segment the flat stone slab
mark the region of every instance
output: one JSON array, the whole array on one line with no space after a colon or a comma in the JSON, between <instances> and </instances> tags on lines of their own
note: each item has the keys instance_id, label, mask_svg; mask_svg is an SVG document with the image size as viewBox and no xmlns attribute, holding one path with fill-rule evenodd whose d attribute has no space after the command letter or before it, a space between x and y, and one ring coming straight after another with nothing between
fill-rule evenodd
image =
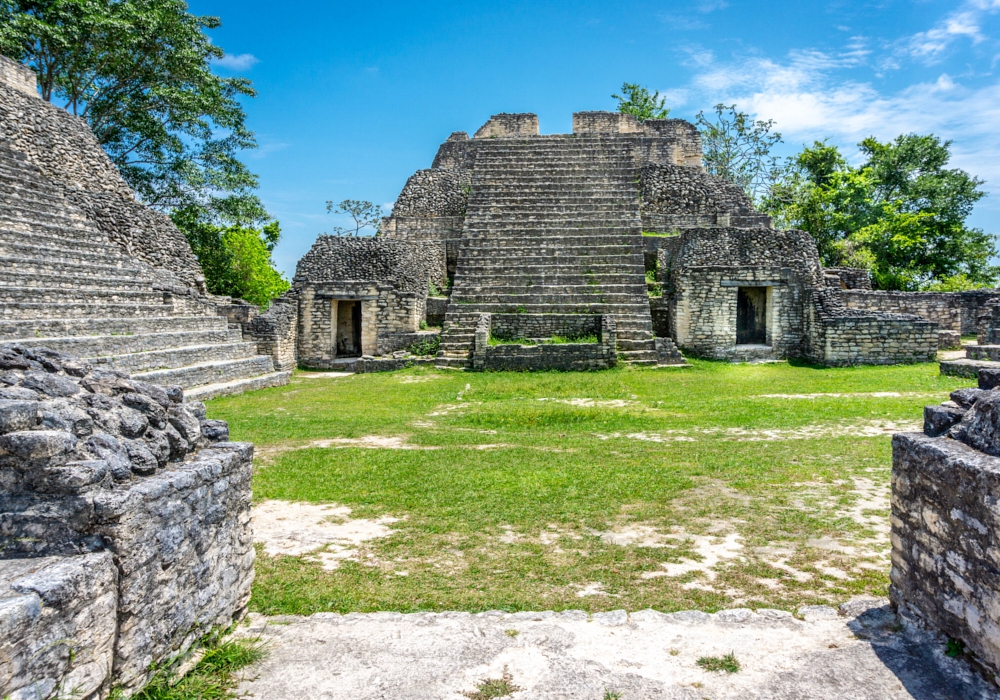
<instances>
[{"instance_id":1,"label":"flat stone slab","mask_svg":"<svg viewBox=\"0 0 1000 700\"><path fill-rule=\"evenodd\" d=\"M239 696L274 700L463 699L485 678L500 679L505 669L519 691L507 697L532 700L583 699L602 700L608 690L624 700L671 699L851 700L942 699L976 700L1000 697L997 689L977 674L966 660L947 658L943 638L895 616L884 600L855 600L836 610L822 606L804 607L796 618L784 611L735 609L710 615L695 611L664 614L650 610L631 613L615 611L590 615L581 611L522 613L315 614L309 617L253 617L237 634L262 636L270 651L264 662L246 671ZM721 656L733 652L743 668L736 673L706 671L697 665L698 658Z\"/></svg>"},{"instance_id":2,"label":"flat stone slab","mask_svg":"<svg viewBox=\"0 0 1000 700\"><path fill-rule=\"evenodd\" d=\"M987 368L994 369L1000 369L1000 362L996 362L987 360L961 359L943 361L939 362L940 374L946 375L966 377L975 379L979 369Z\"/></svg>"}]
</instances>

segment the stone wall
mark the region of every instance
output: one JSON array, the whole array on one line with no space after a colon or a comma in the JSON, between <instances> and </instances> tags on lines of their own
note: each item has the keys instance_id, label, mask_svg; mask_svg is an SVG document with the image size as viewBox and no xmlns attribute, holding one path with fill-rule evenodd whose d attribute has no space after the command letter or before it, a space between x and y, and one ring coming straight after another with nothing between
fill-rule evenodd
<instances>
[{"instance_id":1,"label":"stone wall","mask_svg":"<svg viewBox=\"0 0 1000 700\"><path fill-rule=\"evenodd\" d=\"M608 134L643 134L643 126L634 115L617 112L603 111L583 111L574 113L572 119L572 133L579 135Z\"/></svg>"},{"instance_id":2,"label":"stone wall","mask_svg":"<svg viewBox=\"0 0 1000 700\"><path fill-rule=\"evenodd\" d=\"M0 84L23 92L33 97L39 98L36 76L33 70L27 66L0 55Z\"/></svg>"},{"instance_id":3,"label":"stone wall","mask_svg":"<svg viewBox=\"0 0 1000 700\"><path fill-rule=\"evenodd\" d=\"M464 217L471 188L471 172L463 169L426 169L418 171L409 178L393 207L393 216L408 217Z\"/></svg>"},{"instance_id":4,"label":"stone wall","mask_svg":"<svg viewBox=\"0 0 1000 700\"><path fill-rule=\"evenodd\" d=\"M75 619L85 643L105 625L114 624L113 664L104 664L105 675L92 681L106 690L111 681L128 692L140 687L149 677L151 664L165 663L188 650L196 640L216 626L228 624L244 615L249 598L254 556L250 533L251 444L228 442L228 426L222 421L206 420L204 404L184 401L180 387L161 387L134 380L120 372L98 369L47 349L0 346L0 580L14 582L37 557L62 557L63 564L46 565L31 574L38 591L52 591L51 615L63 630ZM98 600L114 577L102 575L97 561L78 576L80 556L98 552L110 553L117 576L112 610ZM24 624L16 627L15 649L42 645L48 628ZM70 663L51 667L67 675L52 678L56 688L77 671L71 658ZM13 693L21 680L0 679L0 698ZM75 614L85 607L110 615L87 620ZM58 598L59 590L77 596L77 601ZM17 679L43 671L27 669Z\"/></svg>"},{"instance_id":5,"label":"stone wall","mask_svg":"<svg viewBox=\"0 0 1000 700\"><path fill-rule=\"evenodd\" d=\"M892 503L891 525L892 561L890 596L894 606L957 640L994 674L1000 672L1000 583L996 561L1000 555L1000 457L1000 391L979 389L962 389L952 393L951 400L942 405L925 407L925 434L900 434L893 437ZM981 381L980 387L996 384Z\"/></svg>"},{"instance_id":6,"label":"stone wall","mask_svg":"<svg viewBox=\"0 0 1000 700\"><path fill-rule=\"evenodd\" d=\"M249 338L256 342L258 353L271 356L275 371L293 370L297 365L297 353L296 349L298 325L298 300L292 295L287 295L273 301L271 307L264 313L256 316L251 320Z\"/></svg>"},{"instance_id":7,"label":"stone wall","mask_svg":"<svg viewBox=\"0 0 1000 700\"><path fill-rule=\"evenodd\" d=\"M844 290L842 296L844 303L848 308L890 313L915 315L936 323L941 330L962 331L962 299L959 294L951 293L879 291L855 289Z\"/></svg>"},{"instance_id":8,"label":"stone wall","mask_svg":"<svg viewBox=\"0 0 1000 700\"><path fill-rule=\"evenodd\" d=\"M600 315L600 330L598 343L580 343L521 345L506 344L490 346L489 341L492 323L491 314L482 314L476 326L472 355L472 369L484 371L528 371L553 370L577 371L607 369L615 366L617 362L615 319L610 315Z\"/></svg>"},{"instance_id":9,"label":"stone wall","mask_svg":"<svg viewBox=\"0 0 1000 700\"><path fill-rule=\"evenodd\" d=\"M823 268L824 275L837 283L834 286L841 289L858 290L872 290L871 276L869 271L865 269L855 268Z\"/></svg>"},{"instance_id":10,"label":"stone wall","mask_svg":"<svg viewBox=\"0 0 1000 700\"><path fill-rule=\"evenodd\" d=\"M109 689L114 658L117 623L118 571L109 551L69 557L45 557L0 561L0 696L7 698L76 698L83 700L105 696Z\"/></svg>"},{"instance_id":11,"label":"stone wall","mask_svg":"<svg viewBox=\"0 0 1000 700\"><path fill-rule=\"evenodd\" d=\"M484 138L499 138L535 136L539 135L539 127L537 115L529 113L500 113L490 117L486 124L476 131L473 138L479 139Z\"/></svg>"},{"instance_id":12,"label":"stone wall","mask_svg":"<svg viewBox=\"0 0 1000 700\"><path fill-rule=\"evenodd\" d=\"M742 215L755 214L753 204L740 187L709 175L699 168L686 166L659 164L649 164L639 169L639 181L642 210L643 214L671 214L699 218L710 218L716 221L719 214Z\"/></svg>"},{"instance_id":13,"label":"stone wall","mask_svg":"<svg viewBox=\"0 0 1000 700\"><path fill-rule=\"evenodd\" d=\"M546 339L556 336L569 338L599 335L602 316L597 314L515 314L493 313L491 317L490 333L493 338L514 340L519 339Z\"/></svg>"},{"instance_id":14,"label":"stone wall","mask_svg":"<svg viewBox=\"0 0 1000 700\"><path fill-rule=\"evenodd\" d=\"M379 281L390 282L400 290L426 294L428 281L426 253L421 246L412 245L405 241L384 237L360 237L320 235L310 250L297 263L293 286L297 288L307 284L348 281Z\"/></svg>"},{"instance_id":15,"label":"stone wall","mask_svg":"<svg viewBox=\"0 0 1000 700\"><path fill-rule=\"evenodd\" d=\"M8 68L0 77L0 139L12 149L22 154L49 179L63 188L66 196L86 213L93 222L128 254L166 273L168 282L178 282L204 291L204 276L185 238L167 217L136 202L134 195L83 120L39 98L34 88L28 90L3 82L15 69Z\"/></svg>"},{"instance_id":16,"label":"stone wall","mask_svg":"<svg viewBox=\"0 0 1000 700\"><path fill-rule=\"evenodd\" d=\"M812 294L812 301L809 307L809 333L805 356L812 361L830 366L843 366L861 364L891 364L931 362L936 359L938 347L938 325L919 316L866 311L847 308L842 301L842 291L830 288L816 288Z\"/></svg>"}]
</instances>

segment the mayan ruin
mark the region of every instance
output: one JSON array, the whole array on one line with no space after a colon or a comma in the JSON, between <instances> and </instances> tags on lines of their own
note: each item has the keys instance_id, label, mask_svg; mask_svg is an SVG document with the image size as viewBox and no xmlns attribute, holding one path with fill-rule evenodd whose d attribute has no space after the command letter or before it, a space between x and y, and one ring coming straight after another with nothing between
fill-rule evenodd
<instances>
[{"instance_id":1,"label":"mayan ruin","mask_svg":"<svg viewBox=\"0 0 1000 700\"><path fill-rule=\"evenodd\" d=\"M996 176L990 53L1000 6L824 7L821 22L789 3L747 9L717 1L641 13L636 3L607 6L344 6L304 3L289 30L275 6L222 4L227 23L180 0L75 0L65 3L0 2L0 700L491 700L734 700L991 700L1000 698L1000 245L989 188ZM797 31L785 54L752 42L781 23ZM605 71L632 76L608 100Z\"/></svg>"}]
</instances>

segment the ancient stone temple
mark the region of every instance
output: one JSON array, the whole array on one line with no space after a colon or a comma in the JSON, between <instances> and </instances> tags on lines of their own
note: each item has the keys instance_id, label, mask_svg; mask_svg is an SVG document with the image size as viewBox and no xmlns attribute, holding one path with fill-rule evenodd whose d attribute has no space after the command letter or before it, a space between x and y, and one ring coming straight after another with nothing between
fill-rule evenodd
<instances>
[{"instance_id":1,"label":"ancient stone temple","mask_svg":"<svg viewBox=\"0 0 1000 700\"><path fill-rule=\"evenodd\" d=\"M182 385L191 397L205 397L285 383L294 364L294 306L277 306L261 317L248 304L205 294L204 276L183 234L163 215L140 204L83 121L38 98L32 70L0 56L0 301L0 341L47 347L85 357L97 365L124 370L145 381Z\"/></svg>"},{"instance_id":2,"label":"ancient stone temple","mask_svg":"<svg viewBox=\"0 0 1000 700\"><path fill-rule=\"evenodd\" d=\"M674 119L639 122L629 114L584 111L573 116L573 134L540 135L535 114L495 114L471 139L463 132L454 133L440 147L430 169L419 171L408 180L383 228L383 238L408 245L426 260L430 288L445 294L427 299L428 316L443 319L438 364L489 369L576 368L610 366L605 348L612 328L617 358L637 365L684 363L678 347L702 356L733 360L804 358L823 364L888 363L933 360L938 346L938 319L895 311L890 305L852 303L844 279L856 281L862 271L823 271L813 240L803 232L774 230L770 218L758 212L740 188L707 174L701 166L701 138L692 123ZM540 348L551 338L587 340L562 349ZM536 343L511 346L518 338Z\"/></svg>"}]
</instances>

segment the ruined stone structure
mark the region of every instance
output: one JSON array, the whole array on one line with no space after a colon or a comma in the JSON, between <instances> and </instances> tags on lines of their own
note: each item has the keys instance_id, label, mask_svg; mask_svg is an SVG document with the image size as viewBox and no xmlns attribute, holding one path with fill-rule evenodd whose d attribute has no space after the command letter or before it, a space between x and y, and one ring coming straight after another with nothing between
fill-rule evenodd
<instances>
[{"instance_id":1,"label":"ruined stone structure","mask_svg":"<svg viewBox=\"0 0 1000 700\"><path fill-rule=\"evenodd\" d=\"M890 595L895 606L964 644L993 674L1000 673L1000 608L997 563L1000 552L1000 529L1000 390L1000 372L996 369L979 370L979 387L954 391L949 402L924 408L924 434L900 434L893 437L892 507L892 565Z\"/></svg>"},{"instance_id":2,"label":"ruined stone structure","mask_svg":"<svg viewBox=\"0 0 1000 700\"><path fill-rule=\"evenodd\" d=\"M580 112L573 116L573 135L540 135L534 114L496 114L471 138L457 131L441 145L430 169L417 172L407 183L383 229L384 237L430 253L428 273L433 288L449 290L447 301L428 304L435 320L443 320L439 364L489 368L492 357L524 355L524 360L504 362L521 368L578 366L580 358L604 357L595 344L590 349L531 346L497 348L479 343L477 332L487 326L494 337L595 336L596 318L613 317L618 358L636 364L683 363L676 346L710 358L750 360L802 357L824 364L889 363L933 360L938 347L938 324L960 325L962 313L937 313L937 306L909 301L905 312L884 300L858 302L871 285L864 271L822 269L813 240L801 231L774 231L770 218L757 212L742 190L702 170L700 137L693 124L676 119L639 122L631 115L607 112ZM510 318L537 335L510 335Z\"/></svg>"},{"instance_id":3,"label":"ruined stone structure","mask_svg":"<svg viewBox=\"0 0 1000 700\"><path fill-rule=\"evenodd\" d=\"M250 530L252 444L228 442L228 427L223 421L207 420L203 403L185 400L180 386L158 386L42 348L0 347L0 698L78 698L82 700L105 698L114 684L128 696L145 683L154 667L184 655L203 634L242 618L249 600L254 556Z\"/></svg>"},{"instance_id":4,"label":"ruined stone structure","mask_svg":"<svg viewBox=\"0 0 1000 700\"><path fill-rule=\"evenodd\" d=\"M147 381L178 384L203 397L286 383L291 363L270 355L268 336L254 337L252 328L231 327L226 317L231 300L206 295L203 274L183 234L163 215L138 202L83 120L39 99L31 70L0 56L0 299L0 341L47 347L76 354L99 364L128 371Z\"/></svg>"}]
</instances>

